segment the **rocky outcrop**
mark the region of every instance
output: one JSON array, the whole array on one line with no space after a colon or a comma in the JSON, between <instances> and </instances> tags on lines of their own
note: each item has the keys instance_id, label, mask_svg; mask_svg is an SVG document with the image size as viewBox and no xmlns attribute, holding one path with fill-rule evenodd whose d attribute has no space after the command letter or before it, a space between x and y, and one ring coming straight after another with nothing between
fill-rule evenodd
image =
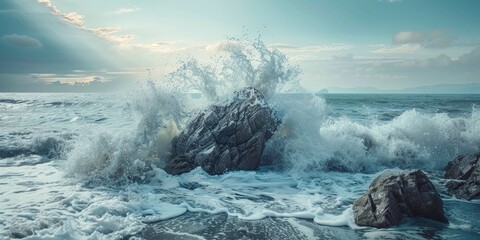
<instances>
[{"instance_id":1,"label":"rocky outcrop","mask_svg":"<svg viewBox=\"0 0 480 240\"><path fill-rule=\"evenodd\" d=\"M447 164L445 168L445 179L452 179L446 183L446 187L448 193L458 198L470 200L473 199L480 199L480 153L471 153L469 154L461 155Z\"/></svg>"},{"instance_id":2,"label":"rocky outcrop","mask_svg":"<svg viewBox=\"0 0 480 240\"><path fill-rule=\"evenodd\" d=\"M207 111L202 113L194 119L184 131L172 141L172 155L171 159L165 168L165 171L174 175L188 172L196 167L201 166L208 174L221 174L227 171L234 170L253 170L258 168L266 141L272 136L279 124L279 120L276 119L273 112L266 103L262 94L257 90L253 88L247 88L238 92L232 101L224 106L213 106Z\"/></svg>"},{"instance_id":3,"label":"rocky outcrop","mask_svg":"<svg viewBox=\"0 0 480 240\"><path fill-rule=\"evenodd\" d=\"M369 226L383 228L399 224L404 215L411 217L422 217L446 223L448 222L443 210L443 202L429 178L420 170L407 170L399 173L384 172L372 182L367 192L355 201L353 205L354 216L356 224L362 226Z\"/></svg>"}]
</instances>

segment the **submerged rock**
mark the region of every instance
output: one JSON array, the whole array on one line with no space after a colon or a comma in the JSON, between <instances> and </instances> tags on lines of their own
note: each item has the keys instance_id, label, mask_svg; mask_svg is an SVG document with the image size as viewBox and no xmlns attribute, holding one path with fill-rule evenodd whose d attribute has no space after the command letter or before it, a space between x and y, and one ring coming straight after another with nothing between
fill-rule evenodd
<instances>
[{"instance_id":1,"label":"submerged rock","mask_svg":"<svg viewBox=\"0 0 480 240\"><path fill-rule=\"evenodd\" d=\"M165 168L166 172L176 175L190 171L196 167L201 166L208 174L221 174L227 171L234 170L253 170L258 168L266 141L271 137L280 123L266 103L262 94L254 88L248 88L236 93L235 98L231 102L224 106L213 106L207 111L202 113L194 119L184 131L172 141L172 156L170 161Z\"/></svg>"},{"instance_id":2,"label":"submerged rock","mask_svg":"<svg viewBox=\"0 0 480 240\"><path fill-rule=\"evenodd\" d=\"M473 153L462 155L453 160L446 165L445 169L446 173L445 174L445 179L453 179L446 183L447 192L452 195L458 198L470 200L480 198L480 152L478 153Z\"/></svg>"},{"instance_id":3,"label":"submerged rock","mask_svg":"<svg viewBox=\"0 0 480 240\"><path fill-rule=\"evenodd\" d=\"M383 228L399 224L404 215L411 217L422 217L433 220L448 223L446 216L444 215L443 202L429 178L420 170L408 170L398 173L384 172L372 182L367 192L355 201L353 205L354 216L356 224L362 226L369 226Z\"/></svg>"}]
</instances>

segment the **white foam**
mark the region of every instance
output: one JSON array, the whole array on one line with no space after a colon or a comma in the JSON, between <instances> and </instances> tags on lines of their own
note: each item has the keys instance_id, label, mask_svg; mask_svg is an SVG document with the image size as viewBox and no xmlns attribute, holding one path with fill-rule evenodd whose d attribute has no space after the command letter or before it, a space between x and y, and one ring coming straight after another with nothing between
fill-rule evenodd
<instances>
[{"instance_id":1,"label":"white foam","mask_svg":"<svg viewBox=\"0 0 480 240\"><path fill-rule=\"evenodd\" d=\"M294 218L287 218L287 221L294 227L307 239L316 239L315 235L314 237L314 233L313 229L310 228L305 226L300 223Z\"/></svg>"},{"instance_id":2,"label":"white foam","mask_svg":"<svg viewBox=\"0 0 480 240\"><path fill-rule=\"evenodd\" d=\"M340 215L328 214L320 212L316 214L318 215L314 218L314 222L322 225L333 226L349 226L353 224L353 212L352 208L346 208Z\"/></svg>"},{"instance_id":3,"label":"white foam","mask_svg":"<svg viewBox=\"0 0 480 240\"><path fill-rule=\"evenodd\" d=\"M373 172L392 167L411 168L421 168L425 170L441 170L447 162L462 153L478 151L480 144L480 126L476 123L480 122L480 115L478 110L474 109L469 117L452 117L443 113L423 113L414 109L406 111L392 121L384 122L362 123L346 117L326 118L328 112L324 104L319 101L318 105L303 105L298 102L295 109L285 100L278 100L277 106L282 106L285 113L282 125L272 141L267 145L266 154L270 154L274 157L284 159L280 163L290 168L291 172L302 174L313 171L336 170L358 172ZM319 97L311 97L312 101Z\"/></svg>"}]
</instances>

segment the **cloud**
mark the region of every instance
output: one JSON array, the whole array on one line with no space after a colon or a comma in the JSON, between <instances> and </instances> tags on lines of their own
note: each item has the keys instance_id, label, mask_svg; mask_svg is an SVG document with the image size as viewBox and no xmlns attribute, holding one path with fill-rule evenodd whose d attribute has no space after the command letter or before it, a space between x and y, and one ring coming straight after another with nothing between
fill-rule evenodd
<instances>
[{"instance_id":1,"label":"cloud","mask_svg":"<svg viewBox=\"0 0 480 240\"><path fill-rule=\"evenodd\" d=\"M38 2L42 4L51 9L52 13L61 17L68 22L69 22L86 31L93 33L98 36L108 41L117 43L121 45L125 45L135 38L135 35L130 34L118 35L117 34L121 29L117 27L112 27L90 28L85 26L84 21L84 16L79 14L75 12L64 13L59 10L56 6L54 6L50 0L38 0ZM122 10L125 12L125 9Z\"/></svg>"},{"instance_id":2,"label":"cloud","mask_svg":"<svg viewBox=\"0 0 480 240\"><path fill-rule=\"evenodd\" d=\"M349 53L345 55L338 55L332 56L332 60L337 61L350 61L354 60L354 55L351 53Z\"/></svg>"},{"instance_id":3,"label":"cloud","mask_svg":"<svg viewBox=\"0 0 480 240\"><path fill-rule=\"evenodd\" d=\"M83 26L84 22L83 23L84 16L79 14L75 12L70 12L62 15L68 21L74 24L79 26Z\"/></svg>"},{"instance_id":4,"label":"cloud","mask_svg":"<svg viewBox=\"0 0 480 240\"><path fill-rule=\"evenodd\" d=\"M157 41L159 42L155 42L146 44L131 44L131 47L136 48L144 49L148 50L152 52L160 52L164 53L178 51L184 50L188 50L190 48L175 47L175 42L171 41Z\"/></svg>"},{"instance_id":5,"label":"cloud","mask_svg":"<svg viewBox=\"0 0 480 240\"><path fill-rule=\"evenodd\" d=\"M275 48L286 54L291 60L298 61L319 60L324 59L322 60L331 59L331 56L326 55L329 54L342 52L353 49L352 45L341 43L335 44L322 44L302 46L298 46L286 44L274 44L267 46L270 48Z\"/></svg>"},{"instance_id":6,"label":"cloud","mask_svg":"<svg viewBox=\"0 0 480 240\"><path fill-rule=\"evenodd\" d=\"M406 59L395 61L397 62L384 63L379 66L379 69L383 69L387 72L393 72L407 74L417 74L421 73L431 77L435 75L442 78L450 77L452 81L464 81L461 76L467 76L472 81L479 81L477 76L480 70L480 47L477 47L457 58L453 58L444 53L440 54L435 57L422 59Z\"/></svg>"},{"instance_id":7,"label":"cloud","mask_svg":"<svg viewBox=\"0 0 480 240\"><path fill-rule=\"evenodd\" d=\"M373 50L373 53L384 54L401 54L412 53L422 49L422 48L421 44L415 43L405 43L405 44L389 46L390 45L386 45L380 44L382 45L377 45L375 50Z\"/></svg>"},{"instance_id":8,"label":"cloud","mask_svg":"<svg viewBox=\"0 0 480 240\"><path fill-rule=\"evenodd\" d=\"M445 54L441 54L434 58L423 59L409 60L405 60L394 64L394 66L404 68L441 68L446 67L451 65L453 61L450 56L449 56Z\"/></svg>"},{"instance_id":9,"label":"cloud","mask_svg":"<svg viewBox=\"0 0 480 240\"><path fill-rule=\"evenodd\" d=\"M419 43L423 42L425 38L425 34L420 32L411 32L406 31L402 32L395 33L392 40L393 44L404 44L415 43Z\"/></svg>"},{"instance_id":10,"label":"cloud","mask_svg":"<svg viewBox=\"0 0 480 240\"><path fill-rule=\"evenodd\" d=\"M84 16L75 12L63 13L55 6L54 6L50 0L37 0L39 3L44 5L50 9L52 13L59 16L68 22L75 25L81 29L92 33L101 38L118 45L115 46L122 50L139 49L147 50L151 52L155 52L168 53L177 51L198 50L205 50L206 46L204 45L200 45L189 47L182 47L174 46L174 42L160 41L149 43L132 43L136 36L132 34L118 34L121 32L121 28L117 27L107 27L91 28L86 26L84 22ZM118 15L141 11L137 6L132 8L121 8L108 14L113 14Z\"/></svg>"},{"instance_id":11,"label":"cloud","mask_svg":"<svg viewBox=\"0 0 480 240\"><path fill-rule=\"evenodd\" d=\"M96 81L103 82L107 82L106 77L102 77L95 75L89 75L92 73L87 72L85 73L72 73L66 74L48 73L44 73L30 74L31 78L40 80L41 82L46 83L53 83L57 82L63 84L85 84L90 83Z\"/></svg>"},{"instance_id":12,"label":"cloud","mask_svg":"<svg viewBox=\"0 0 480 240\"><path fill-rule=\"evenodd\" d=\"M319 88L317 83L322 83L322 88L333 86L340 86L359 87L372 86L385 89L396 89L414 87L421 85L431 85L449 83L465 83L480 82L478 76L480 76L480 47L467 49L458 57L457 53L453 51L445 51L448 53L441 53L431 57L421 57L418 55L402 55L396 58L386 57L381 57L373 58L355 55L350 61L348 54L335 56L331 59L320 61L310 61L302 63L302 67L304 71L303 80L304 84L309 84L314 88Z\"/></svg>"},{"instance_id":13,"label":"cloud","mask_svg":"<svg viewBox=\"0 0 480 240\"><path fill-rule=\"evenodd\" d=\"M393 35L392 40L393 45L414 44L419 44L423 47L428 48L446 48L452 45L456 41L457 37L450 35L448 30L436 30L428 33L424 32L406 31L398 32Z\"/></svg>"},{"instance_id":14,"label":"cloud","mask_svg":"<svg viewBox=\"0 0 480 240\"><path fill-rule=\"evenodd\" d=\"M109 14L118 15L126 14L140 11L141 10L137 7L132 7L134 8L121 8L109 13Z\"/></svg>"},{"instance_id":15,"label":"cloud","mask_svg":"<svg viewBox=\"0 0 480 240\"><path fill-rule=\"evenodd\" d=\"M50 0L38 0L39 3L42 4L51 9L54 14L60 14L60 13L59 9L52 4Z\"/></svg>"},{"instance_id":16,"label":"cloud","mask_svg":"<svg viewBox=\"0 0 480 240\"><path fill-rule=\"evenodd\" d=\"M2 75L2 81L0 81L0 92L100 92L123 91L131 89L135 86L131 83L130 79L133 75L112 74L107 72L103 73L99 73L89 72L91 73L77 74L58 74L54 73L34 74L12 74Z\"/></svg>"},{"instance_id":17,"label":"cloud","mask_svg":"<svg viewBox=\"0 0 480 240\"><path fill-rule=\"evenodd\" d=\"M393 69L404 71L408 68L408 71L416 70L420 69L439 70L446 72L450 71L450 73L457 73L462 71L466 73L471 72L478 72L480 69L480 47L476 47L470 51L465 53L461 55L457 58L453 58L448 55L444 53L438 54L436 57L412 59L398 59L394 61L390 62L384 62L378 66L389 66Z\"/></svg>"},{"instance_id":18,"label":"cloud","mask_svg":"<svg viewBox=\"0 0 480 240\"><path fill-rule=\"evenodd\" d=\"M2 38L4 41L13 45L20 47L33 48L37 48L42 47L42 43L37 39L25 35L21 35L13 34L11 35L4 35Z\"/></svg>"},{"instance_id":19,"label":"cloud","mask_svg":"<svg viewBox=\"0 0 480 240\"><path fill-rule=\"evenodd\" d=\"M286 44L282 43L277 43L266 46L270 49L276 49L288 56L290 60L301 61L315 60L324 59L328 59L332 57L326 55L327 53L340 52L352 49L353 46L341 43L328 45L324 44L302 46ZM230 39L228 40L220 41L205 46L205 50L210 51L222 51L241 50L248 47L243 42L236 39Z\"/></svg>"},{"instance_id":20,"label":"cloud","mask_svg":"<svg viewBox=\"0 0 480 240\"><path fill-rule=\"evenodd\" d=\"M39 3L42 4L51 10L53 14L61 16L62 18L71 23L77 25L81 27L83 27L83 22L84 16L79 14L75 12L63 13L49 0L38 0Z\"/></svg>"},{"instance_id":21,"label":"cloud","mask_svg":"<svg viewBox=\"0 0 480 240\"><path fill-rule=\"evenodd\" d=\"M470 52L459 57L458 62L465 65L477 66L480 67L480 47L476 47Z\"/></svg>"},{"instance_id":22,"label":"cloud","mask_svg":"<svg viewBox=\"0 0 480 240\"><path fill-rule=\"evenodd\" d=\"M308 52L313 53L326 52L339 51L352 49L352 46L350 45L340 43L338 44L331 44L329 45L325 44L313 45L303 46L299 46L284 44L273 44L269 45L269 47L274 48L276 48L280 50L283 50L295 52Z\"/></svg>"},{"instance_id":23,"label":"cloud","mask_svg":"<svg viewBox=\"0 0 480 240\"><path fill-rule=\"evenodd\" d=\"M99 28L83 28L86 30L93 33L98 36L102 37L104 39L108 40L108 41L117 43L121 45L129 44L135 37L135 35L129 34L119 35L115 34L118 33L121 29L117 27L103 27Z\"/></svg>"},{"instance_id":24,"label":"cloud","mask_svg":"<svg viewBox=\"0 0 480 240\"><path fill-rule=\"evenodd\" d=\"M91 29L91 31L98 35L105 36L103 35L108 35L116 33L120 31L120 28L116 27L100 27L102 28L97 28Z\"/></svg>"}]
</instances>

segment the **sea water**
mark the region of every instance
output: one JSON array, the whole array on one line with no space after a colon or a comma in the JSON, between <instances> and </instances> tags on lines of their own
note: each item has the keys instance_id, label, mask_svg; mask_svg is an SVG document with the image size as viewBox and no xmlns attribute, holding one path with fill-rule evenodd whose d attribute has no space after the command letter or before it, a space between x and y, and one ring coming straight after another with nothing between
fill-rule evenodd
<instances>
[{"instance_id":1,"label":"sea water","mask_svg":"<svg viewBox=\"0 0 480 240\"><path fill-rule=\"evenodd\" d=\"M480 210L480 202L455 199L445 194L442 168L459 154L480 150L480 95L364 94L334 94L316 95L302 90L298 85L299 69L289 65L286 57L276 50L269 50L260 42L230 46L226 59L220 60L220 69L191 60L182 63L178 69L160 81L151 80L137 91L114 94L0 93L0 238L53 239L159 239L353 239L357 238L384 239L479 239L480 227L476 216ZM209 175L199 168L179 176L171 176L162 170L169 156L169 143L195 115L212 105L226 103L234 91L246 86L254 86L263 91L269 103L282 123L265 148L261 166L257 171L235 171L215 176ZM353 222L352 202L367 190L371 181L383 171L420 168L429 175L443 199L449 224L437 223L423 219L405 219L400 226L384 229L360 227ZM177 91L190 86L195 94ZM239 82L239 76L246 81Z\"/></svg>"}]
</instances>

